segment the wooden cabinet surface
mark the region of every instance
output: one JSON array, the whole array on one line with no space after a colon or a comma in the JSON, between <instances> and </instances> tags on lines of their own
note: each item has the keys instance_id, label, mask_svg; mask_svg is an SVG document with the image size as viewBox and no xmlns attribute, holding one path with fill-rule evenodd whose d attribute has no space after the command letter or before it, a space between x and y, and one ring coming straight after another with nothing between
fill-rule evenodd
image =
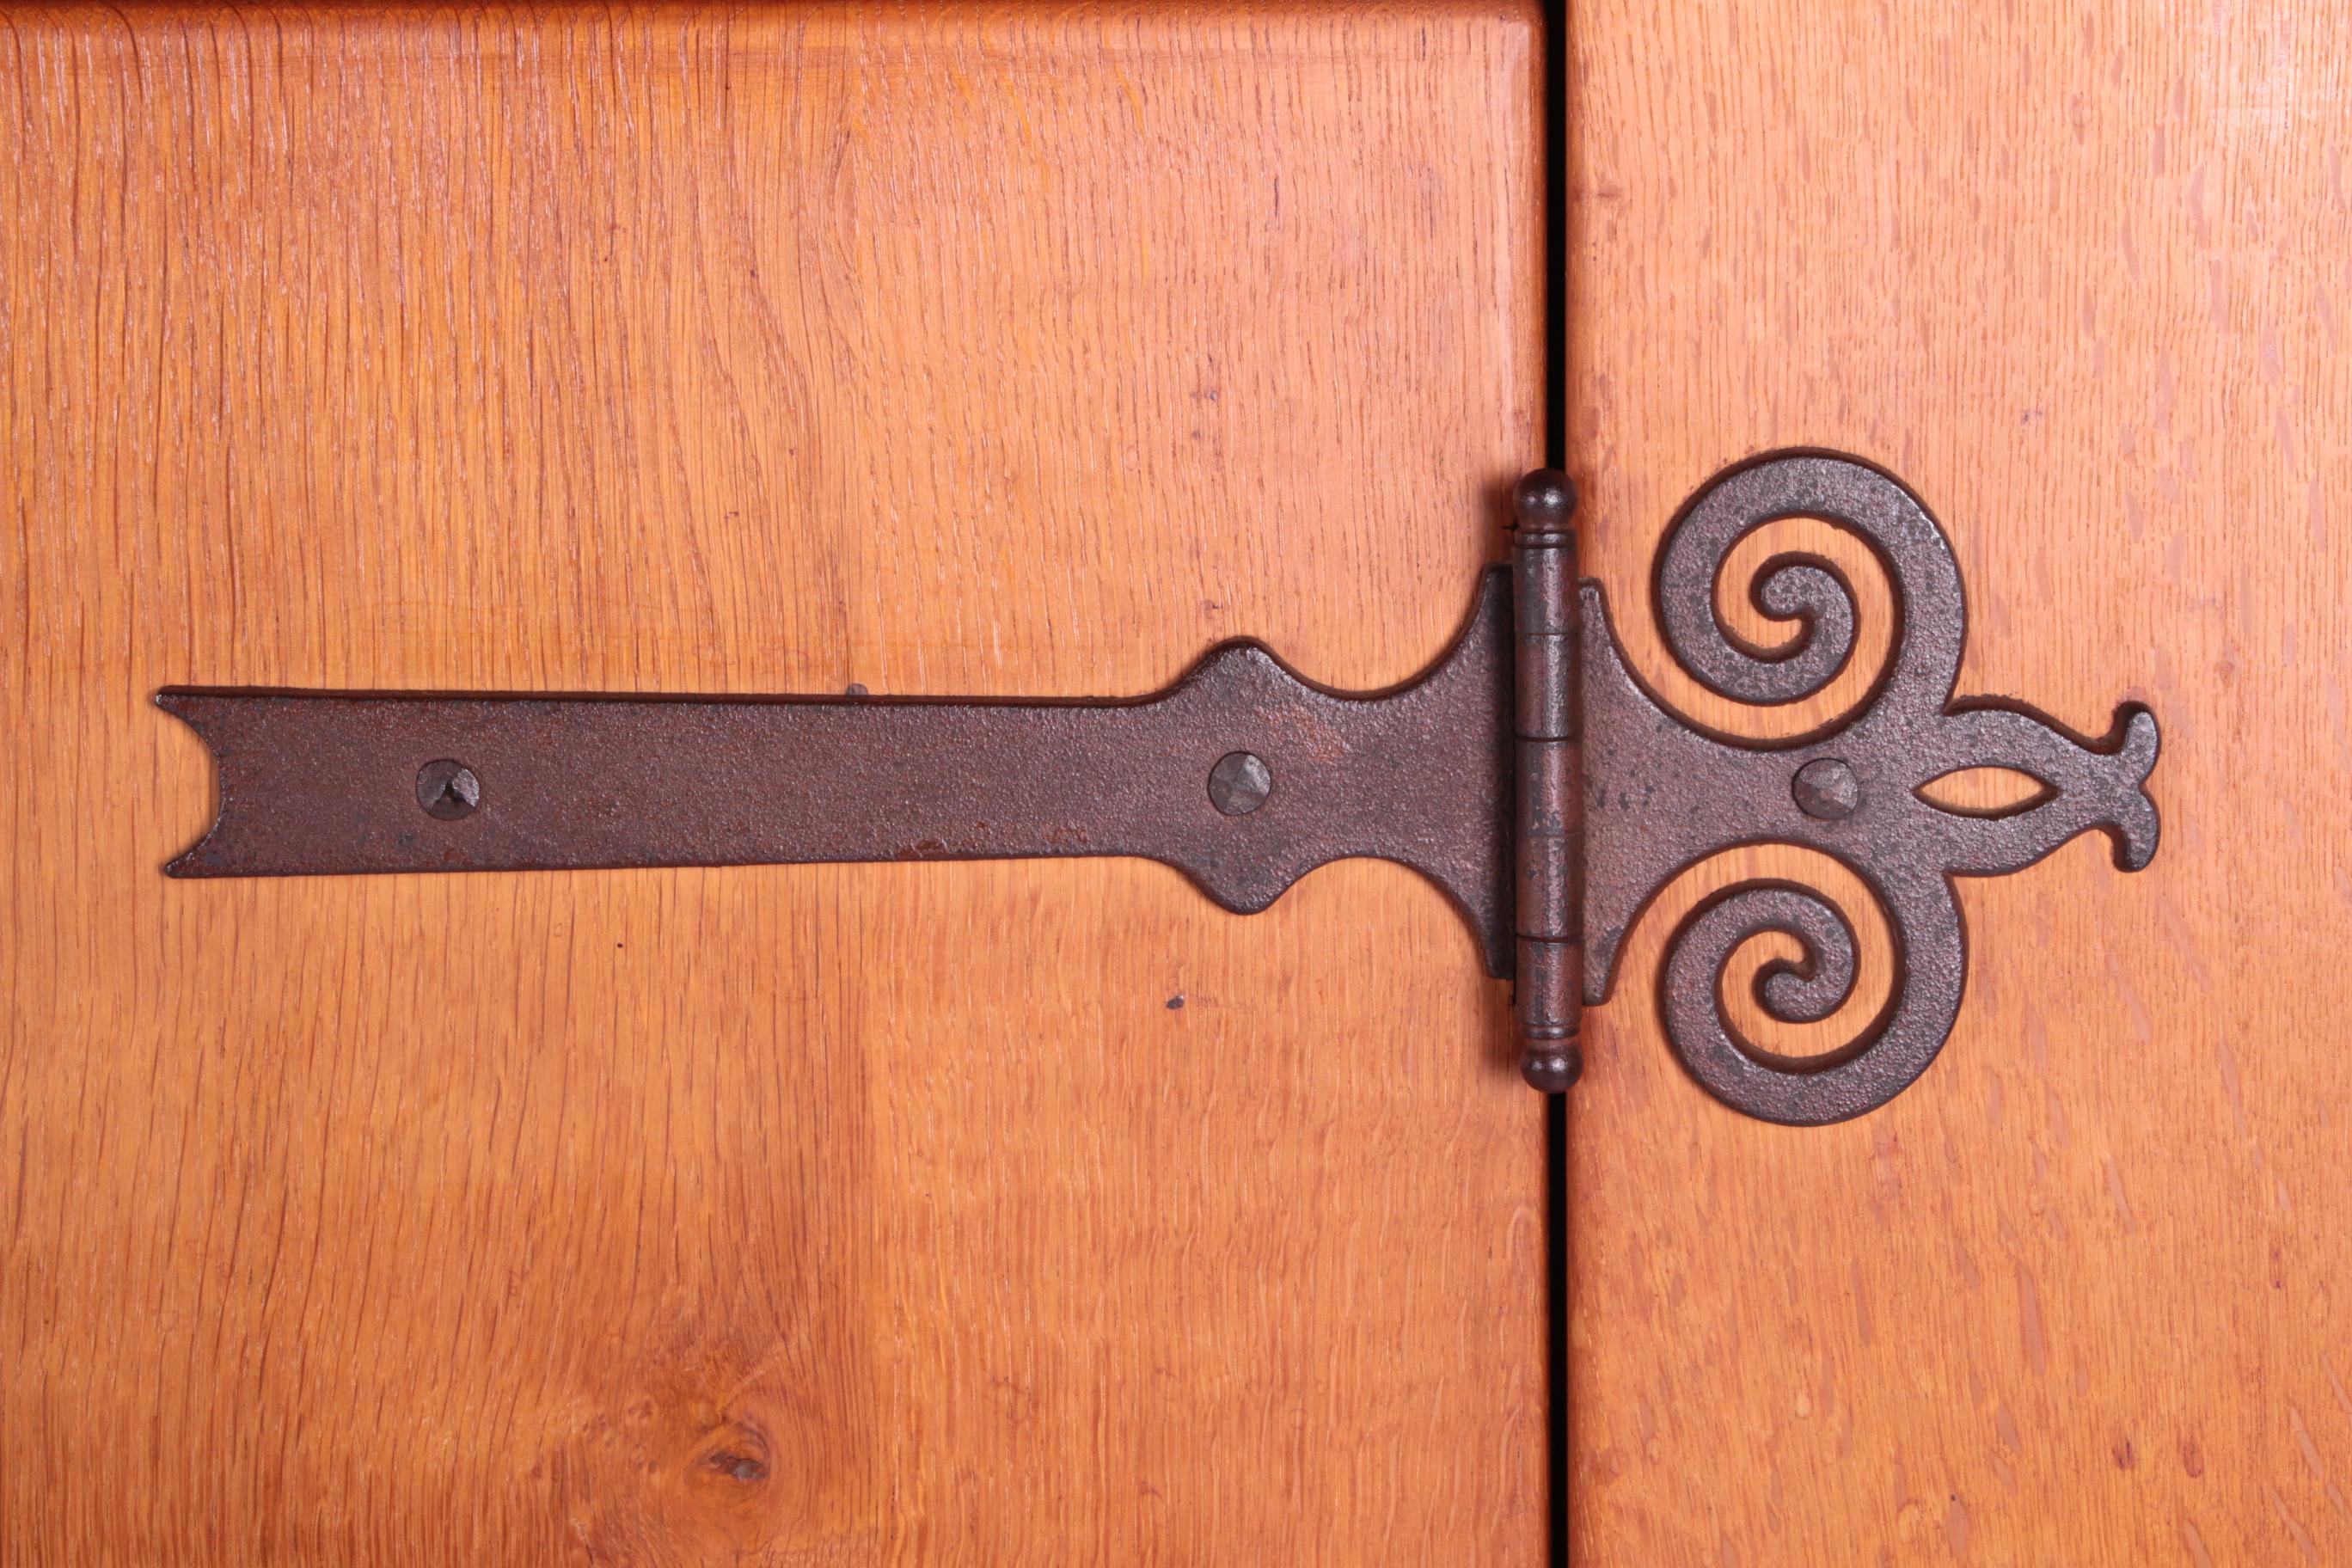
<instances>
[{"instance_id":1,"label":"wooden cabinet surface","mask_svg":"<svg viewBox=\"0 0 2352 1568\"><path fill-rule=\"evenodd\" d=\"M2352 363L2345 353L2352 150L2342 112L2352 21L2342 6L1645 5L1591 0L1569 9L1568 425L1594 567L1621 605L1644 604L1654 541L1683 498L1727 461L1790 443L1853 450L1904 476L1951 534L1969 593L1970 631L1959 691L2020 697L2092 734L2129 698L2160 719L2163 846L2146 871L2120 878L2095 837L2016 877L1960 883L1971 969L1958 1028L1924 1079L1881 1111L1837 1127L1792 1131L1740 1119L1694 1090L1660 1042L1644 992L1669 910L1655 911L1628 957L1631 990L1594 1017L1570 1138L1571 1561L1582 1564L2328 1564L2352 1559L2352 844L2347 692L2352 671ZM1694 710L1738 722L1674 669L1644 614L1618 616L1642 668Z\"/></svg>"},{"instance_id":2,"label":"wooden cabinet surface","mask_svg":"<svg viewBox=\"0 0 2352 1568\"><path fill-rule=\"evenodd\" d=\"M28 1564L1538 1562L1547 1521L1543 1108L1517 1080L1499 993L1441 894L1394 865L1336 866L1244 921L1161 867L1120 861L180 883L159 872L208 819L205 749L149 701L160 685L1110 695L1152 690L1225 636L1259 635L1318 679L1370 688L1410 675L1453 636L1512 478L1543 456L1542 44L1534 17L1498 8L839 7L600 11L13 9L0 26L0 357L7 420L0 546L5 1031L0 1094L0 1562Z\"/></svg>"},{"instance_id":3,"label":"wooden cabinet surface","mask_svg":"<svg viewBox=\"0 0 2352 1568\"><path fill-rule=\"evenodd\" d=\"M0 16L0 1564L823 1563L2329 1564L2352 1559L2352 730L2347 16L2316 0L2179 12L2136 5L1145 4L435 8L16 5ZM1338 689L1402 681L1447 646L1523 469L1551 457L1580 483L1582 546L1636 670L1692 717L1748 735L1791 734L1863 692L1892 606L1869 555L1817 521L1774 526L1851 570L1866 656L1821 702L1742 714L1675 667L1652 615L1656 545L1686 498L1729 464L1788 446L1846 451L1900 475L1942 521L1969 591L1963 693L2017 697L2093 735L2127 699L2159 717L2162 849L2128 878L2094 836L2017 876L1961 883L1970 976L1958 1029L1918 1084L1857 1121L1798 1130L1740 1118L1682 1071L1657 1026L1659 947L1678 912L1743 873L1817 881L1857 916L1861 994L1821 1031L1749 1023L1792 1053L1832 1043L1890 984L1895 957L1857 883L1789 850L1739 851L1682 880L1637 926L1563 1117L1518 1083L1507 997L1444 894L1397 865L1340 862L1240 919L1160 865L1087 860L172 882L160 870L210 820L210 760L150 699L163 686L1118 696L1159 689L1219 640L1247 634ZM1726 621L1763 642L1786 634L1727 589Z\"/></svg>"}]
</instances>

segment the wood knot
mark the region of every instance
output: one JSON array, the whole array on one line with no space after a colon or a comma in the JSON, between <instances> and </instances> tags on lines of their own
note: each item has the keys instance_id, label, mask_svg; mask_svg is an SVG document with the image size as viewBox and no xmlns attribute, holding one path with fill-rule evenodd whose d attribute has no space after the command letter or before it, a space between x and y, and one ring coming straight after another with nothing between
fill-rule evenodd
<instances>
[{"instance_id":1,"label":"wood knot","mask_svg":"<svg viewBox=\"0 0 2352 1568\"><path fill-rule=\"evenodd\" d=\"M768 1466L762 1458L730 1448L721 1448L709 1456L705 1462L708 1468L740 1482L754 1483L766 1479L769 1473Z\"/></svg>"},{"instance_id":2,"label":"wood knot","mask_svg":"<svg viewBox=\"0 0 2352 1568\"><path fill-rule=\"evenodd\" d=\"M703 1469L748 1486L765 1482L771 1476L769 1447L763 1435L756 1426L740 1420L727 1422L709 1436L710 1446L698 1463Z\"/></svg>"}]
</instances>

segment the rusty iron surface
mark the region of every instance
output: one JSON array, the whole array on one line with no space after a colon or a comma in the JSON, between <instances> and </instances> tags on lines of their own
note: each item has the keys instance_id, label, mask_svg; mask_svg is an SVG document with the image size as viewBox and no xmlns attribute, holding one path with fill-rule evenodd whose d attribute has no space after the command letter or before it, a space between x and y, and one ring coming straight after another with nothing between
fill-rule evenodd
<instances>
[{"instance_id":1,"label":"rusty iron surface","mask_svg":"<svg viewBox=\"0 0 2352 1568\"><path fill-rule=\"evenodd\" d=\"M1258 911L1314 868L1349 856L1393 859L1429 876L1461 907L1492 974L1508 975L1514 958L1509 832L1511 637L1508 575L1499 567L1484 574L1466 626L1448 652L1416 679L1384 693L1342 694L1309 683L1254 641L1219 646L1167 690L1138 700L1028 702L798 698L730 699L166 689L155 700L195 729L218 761L218 816L206 836L166 868L182 878L1098 856L1140 856L1175 867L1229 910Z\"/></svg>"},{"instance_id":2,"label":"rusty iron surface","mask_svg":"<svg viewBox=\"0 0 2352 1568\"><path fill-rule=\"evenodd\" d=\"M1820 892L1783 880L1742 882L1701 901L1669 936L1657 994L1667 1037L1696 1080L1730 1107L1776 1122L1822 1124L1873 1110L1918 1079L1958 1018L1968 953L1952 879L2019 871L2083 831L2104 828L2124 869L2144 867L2158 846L2158 813L2145 787L2159 746L2153 715L2126 703L2103 739L2079 737L2016 702L1952 698L1967 628L1958 572L1941 528L1899 480L1853 458L1811 452L1772 455L1717 475L1683 510L1660 549L1654 601L1667 649L1708 689L1751 705L1792 702L1827 687L1854 650L1854 595L1833 562L1801 552L1771 555L1748 587L1752 604L1798 630L1778 649L1748 644L1719 618L1717 579L1740 540L1782 517L1821 517L1865 542L1888 576L1898 611L1885 666L1853 710L1806 734L1767 744L1709 731L1674 712L1628 668L1599 585L1575 577L1574 488L1557 472L1530 474L1516 492L1512 567L1488 570L1457 642L1420 678L1384 693L1344 694L1307 682L1254 641L1220 646L1165 692L1129 700L1017 702L882 698L669 698L167 689L156 700L198 731L219 762L218 820L169 872L209 877L1086 856L1143 856L1179 868L1227 910L1258 911L1318 865L1369 856L1412 866L1452 895L1493 973L1511 977L1526 1078L1556 1092L1580 1074L1579 1007L1607 1000L1625 934L1670 881L1712 856L1745 846L1785 843L1821 851L1854 871L1881 906L1896 944L1889 997L1838 1049L1798 1059L1776 1055L1741 1034L1724 1003L1725 974L1738 949L1768 931L1793 936L1804 956L1759 967L1754 998L1769 1017L1818 1024L1846 1005L1858 966L1853 923ZM1920 792L1943 774L1991 764L2032 775L2042 793L1997 814L1946 810Z\"/></svg>"},{"instance_id":3,"label":"rusty iron surface","mask_svg":"<svg viewBox=\"0 0 2352 1568\"><path fill-rule=\"evenodd\" d=\"M1726 966L1740 945L1769 930L1795 937L1806 956L1758 970L1755 998L1768 1016L1799 1025L1829 1018L1853 985L1856 938L1848 918L1816 891L1785 881L1740 883L1705 900L1672 933L1659 979L1660 1011L1670 1041L1695 1079L1730 1107L1769 1121L1815 1125L1871 1110L1916 1079L1941 1048L1957 1017L1967 969L1966 940L1951 879L2020 871L2084 830L2105 829L2122 869L2145 867L2158 844L2158 811L2144 787L2159 749L2155 718L2137 704L2120 706L2105 738L2085 740L2015 702L1952 700L1967 628L1959 574L1944 533L1917 499L1888 474L1847 458L1805 453L1771 457L1717 475L1685 510L1661 549L1654 598L1667 648L1706 688L1746 703L1790 702L1824 688L1852 657L1854 616L1851 588L1828 559L1792 552L1767 559L1750 586L1750 599L1769 616L1800 623L1790 645L1769 652L1742 641L1717 617L1716 584L1729 552L1751 531L1782 517L1821 517L1868 542L1894 585L1900 611L1885 668L1855 710L1809 734L1767 745L1711 732L1674 713L1628 669L1598 585L1582 585L1585 816L1584 1000L1606 1000L1624 935L1656 894L1690 866L1741 845L1792 844L1821 851L1854 870L1882 905L1897 946L1887 1002L1843 1048L1797 1060L1776 1056L1742 1036L1721 997ZM2046 787L2013 811L1979 815L1939 808L1918 791L1947 773L1988 764L2026 773Z\"/></svg>"}]
</instances>

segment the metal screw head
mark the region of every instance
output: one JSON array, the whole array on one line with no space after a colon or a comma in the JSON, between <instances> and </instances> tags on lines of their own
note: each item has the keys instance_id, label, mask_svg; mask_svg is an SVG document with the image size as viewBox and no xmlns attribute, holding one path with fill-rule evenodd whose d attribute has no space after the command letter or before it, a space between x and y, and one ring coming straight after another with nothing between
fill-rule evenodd
<instances>
[{"instance_id":1,"label":"metal screw head","mask_svg":"<svg viewBox=\"0 0 2352 1568\"><path fill-rule=\"evenodd\" d=\"M1799 770L1792 780L1792 795L1799 808L1813 819L1835 821L1850 816L1859 807L1861 797L1859 782L1850 765L1836 758L1816 758Z\"/></svg>"},{"instance_id":2,"label":"metal screw head","mask_svg":"<svg viewBox=\"0 0 2352 1568\"><path fill-rule=\"evenodd\" d=\"M1209 778L1209 795L1216 809L1226 816L1250 815L1265 804L1271 791L1271 772L1261 759L1249 752L1234 752L1221 758L1213 769Z\"/></svg>"},{"instance_id":3,"label":"metal screw head","mask_svg":"<svg viewBox=\"0 0 2352 1568\"><path fill-rule=\"evenodd\" d=\"M442 759L426 763L416 776L415 790L417 800L427 814L439 820L455 820L470 815L480 805L480 784L478 777L468 767L453 760Z\"/></svg>"}]
</instances>

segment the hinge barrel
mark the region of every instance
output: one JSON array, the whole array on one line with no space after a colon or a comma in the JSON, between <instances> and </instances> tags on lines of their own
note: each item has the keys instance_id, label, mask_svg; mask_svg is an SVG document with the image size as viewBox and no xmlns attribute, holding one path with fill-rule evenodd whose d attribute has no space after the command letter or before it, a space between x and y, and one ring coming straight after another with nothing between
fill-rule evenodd
<instances>
[{"instance_id":1,"label":"hinge barrel","mask_svg":"<svg viewBox=\"0 0 2352 1568\"><path fill-rule=\"evenodd\" d=\"M1516 939L1515 1013L1526 1080L1545 1092L1564 1091L1582 1071L1578 1033L1582 964L1580 879L1583 823L1576 535L1571 526L1577 497L1567 475L1540 469L1523 478L1515 489L1513 547Z\"/></svg>"}]
</instances>

